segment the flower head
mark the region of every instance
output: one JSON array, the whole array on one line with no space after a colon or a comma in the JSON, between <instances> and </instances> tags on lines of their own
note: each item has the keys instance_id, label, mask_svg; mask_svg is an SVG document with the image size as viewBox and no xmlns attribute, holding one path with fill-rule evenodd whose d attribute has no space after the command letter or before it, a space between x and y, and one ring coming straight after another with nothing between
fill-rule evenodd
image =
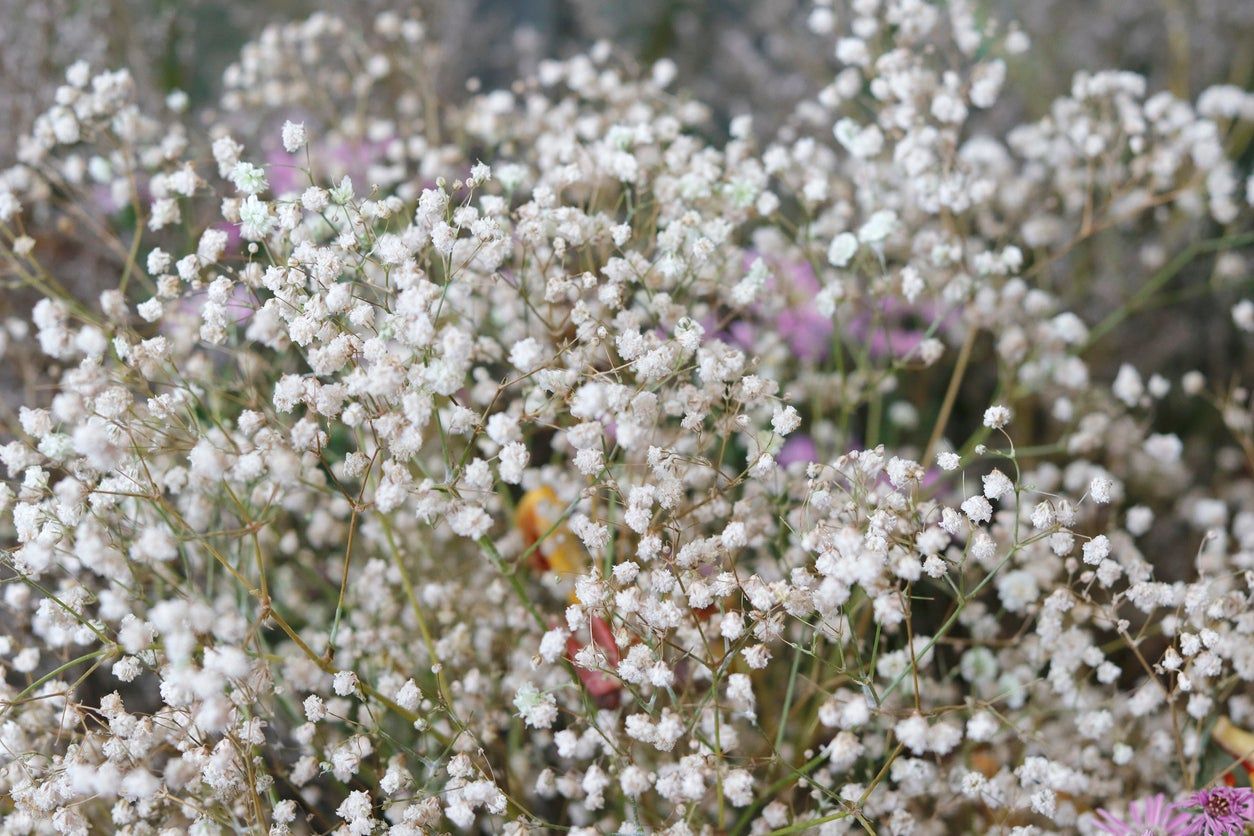
<instances>
[{"instance_id":1,"label":"flower head","mask_svg":"<svg viewBox=\"0 0 1254 836\"><path fill-rule=\"evenodd\" d=\"M1097 832L1122 836L1141 836L1145 835L1178 836L1190 832L1190 815L1183 811L1178 803L1170 802L1163 794L1156 794L1129 804L1126 816L1121 819L1103 808L1097 811Z\"/></svg>"},{"instance_id":2,"label":"flower head","mask_svg":"<svg viewBox=\"0 0 1254 836\"><path fill-rule=\"evenodd\" d=\"M1184 833L1202 836L1219 836L1223 834L1238 834L1244 832L1246 826L1254 822L1254 789L1220 786L1204 789L1195 793L1188 799L1187 806L1200 808L1192 817Z\"/></svg>"}]
</instances>

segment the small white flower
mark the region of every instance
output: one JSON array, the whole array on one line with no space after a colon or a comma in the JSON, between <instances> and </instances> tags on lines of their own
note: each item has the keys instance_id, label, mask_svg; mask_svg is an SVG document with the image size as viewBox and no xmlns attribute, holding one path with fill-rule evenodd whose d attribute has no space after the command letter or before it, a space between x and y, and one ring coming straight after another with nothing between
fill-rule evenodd
<instances>
[{"instance_id":1,"label":"small white flower","mask_svg":"<svg viewBox=\"0 0 1254 836\"><path fill-rule=\"evenodd\" d=\"M514 344L511 349L509 357L511 364L527 374L534 371L544 363L544 353L539 341L531 336Z\"/></svg>"},{"instance_id":2,"label":"small white flower","mask_svg":"<svg viewBox=\"0 0 1254 836\"><path fill-rule=\"evenodd\" d=\"M325 704L322 698L316 695L310 695L304 701L303 706L306 717L310 722L315 723L320 721L326 717L326 711Z\"/></svg>"},{"instance_id":3,"label":"small white flower","mask_svg":"<svg viewBox=\"0 0 1254 836\"><path fill-rule=\"evenodd\" d=\"M285 121L281 133L283 148L289 153L294 153L306 145L307 140L304 123L296 123L289 121Z\"/></svg>"},{"instance_id":4,"label":"small white flower","mask_svg":"<svg viewBox=\"0 0 1254 836\"><path fill-rule=\"evenodd\" d=\"M898 218L895 212L891 210L879 210L873 214L859 230L857 239L864 244L872 245L881 243L891 235L897 227Z\"/></svg>"},{"instance_id":5,"label":"small white flower","mask_svg":"<svg viewBox=\"0 0 1254 836\"><path fill-rule=\"evenodd\" d=\"M1036 601L1040 593L1039 586L1034 575L1026 570L1014 570L998 576L997 585L998 593L1004 607L1011 612L1021 612L1029 605Z\"/></svg>"},{"instance_id":6,"label":"small white flower","mask_svg":"<svg viewBox=\"0 0 1254 836\"><path fill-rule=\"evenodd\" d=\"M991 521L992 509L991 505L985 497L980 495L976 495L969 498L962 503L961 507L963 511L974 524Z\"/></svg>"},{"instance_id":7,"label":"small white flower","mask_svg":"<svg viewBox=\"0 0 1254 836\"><path fill-rule=\"evenodd\" d=\"M1056 515L1052 504L1047 501L1041 501L1034 506L1031 516L1031 521L1034 528L1040 530L1052 527L1056 521Z\"/></svg>"},{"instance_id":8,"label":"small white flower","mask_svg":"<svg viewBox=\"0 0 1254 836\"><path fill-rule=\"evenodd\" d=\"M1014 483L1000 470L996 468L982 478L984 496L991 500L996 500L1014 493Z\"/></svg>"},{"instance_id":9,"label":"small white flower","mask_svg":"<svg viewBox=\"0 0 1254 836\"><path fill-rule=\"evenodd\" d=\"M525 445L520 442L512 442L503 448L500 454L499 472L502 480L508 484L519 484L522 480L522 475L529 462L529 453Z\"/></svg>"},{"instance_id":10,"label":"small white flower","mask_svg":"<svg viewBox=\"0 0 1254 836\"><path fill-rule=\"evenodd\" d=\"M1144 386L1140 375L1136 369L1130 365L1125 363L1120 367L1112 387L1113 392L1117 398L1129 407L1134 407L1139 403L1144 393Z\"/></svg>"},{"instance_id":11,"label":"small white flower","mask_svg":"<svg viewBox=\"0 0 1254 836\"><path fill-rule=\"evenodd\" d=\"M358 679L355 673L351 671L338 671L333 678L333 689L335 693L341 696L348 696L352 694L356 691L358 684Z\"/></svg>"},{"instance_id":12,"label":"small white flower","mask_svg":"<svg viewBox=\"0 0 1254 836\"><path fill-rule=\"evenodd\" d=\"M519 715L527 725L533 728L545 729L550 728L557 717L556 701L551 694L540 692L532 683L526 683L517 690L514 703Z\"/></svg>"},{"instance_id":13,"label":"small white flower","mask_svg":"<svg viewBox=\"0 0 1254 836\"><path fill-rule=\"evenodd\" d=\"M164 306L160 299L154 297L138 305L136 309L141 318L148 322L154 322L161 318L164 311Z\"/></svg>"},{"instance_id":14,"label":"small white flower","mask_svg":"<svg viewBox=\"0 0 1254 836\"><path fill-rule=\"evenodd\" d=\"M239 213L241 225L241 235L247 240L260 240L269 234L274 227L275 219L270 213L270 206L255 195L250 194L239 206Z\"/></svg>"},{"instance_id":15,"label":"small white flower","mask_svg":"<svg viewBox=\"0 0 1254 836\"><path fill-rule=\"evenodd\" d=\"M801 423L801 419L796 409L791 404L781 408L777 408L772 417L772 430L780 436L786 436L798 428Z\"/></svg>"},{"instance_id":16,"label":"small white flower","mask_svg":"<svg viewBox=\"0 0 1254 836\"><path fill-rule=\"evenodd\" d=\"M827 257L830 264L836 267L845 267L858 249L858 240L852 233L844 232L834 238L828 250Z\"/></svg>"},{"instance_id":17,"label":"small white flower","mask_svg":"<svg viewBox=\"0 0 1254 836\"><path fill-rule=\"evenodd\" d=\"M768 268L762 258L758 258L752 264L747 275L733 287L731 297L732 301L735 305L743 307L752 303L764 287L769 274Z\"/></svg>"},{"instance_id":18,"label":"small white flower","mask_svg":"<svg viewBox=\"0 0 1254 836\"><path fill-rule=\"evenodd\" d=\"M22 209L22 205L12 193L13 192L7 190L0 190L0 222L10 222Z\"/></svg>"},{"instance_id":19,"label":"small white flower","mask_svg":"<svg viewBox=\"0 0 1254 836\"><path fill-rule=\"evenodd\" d=\"M993 429L1001 429L1007 426L1011 422L1013 415L1012 411L1007 407L1003 405L995 405L989 407L985 412L983 418L983 425L988 428Z\"/></svg>"},{"instance_id":20,"label":"small white flower","mask_svg":"<svg viewBox=\"0 0 1254 836\"><path fill-rule=\"evenodd\" d=\"M255 195L267 188L268 184L264 170L248 162L240 161L235 164L231 171L230 177L237 190L248 195Z\"/></svg>"},{"instance_id":21,"label":"small white flower","mask_svg":"<svg viewBox=\"0 0 1254 836\"><path fill-rule=\"evenodd\" d=\"M1243 299L1234 306L1231 312L1234 323L1243 331L1249 333L1254 333L1254 301L1247 299Z\"/></svg>"},{"instance_id":22,"label":"small white flower","mask_svg":"<svg viewBox=\"0 0 1254 836\"><path fill-rule=\"evenodd\" d=\"M329 196L326 190L315 186L311 186L302 193L301 200L301 204L305 210L315 213L323 212L329 204Z\"/></svg>"},{"instance_id":23,"label":"small white flower","mask_svg":"<svg viewBox=\"0 0 1254 836\"><path fill-rule=\"evenodd\" d=\"M1098 535L1084 545L1082 549L1084 563L1092 565L1098 565L1110 554L1111 546L1109 539L1104 535Z\"/></svg>"},{"instance_id":24,"label":"small white flower","mask_svg":"<svg viewBox=\"0 0 1254 836\"><path fill-rule=\"evenodd\" d=\"M396 703L403 708L407 710L412 711L419 707L422 697L421 691L412 679L408 679L397 691L394 698Z\"/></svg>"},{"instance_id":25,"label":"small white flower","mask_svg":"<svg viewBox=\"0 0 1254 836\"><path fill-rule=\"evenodd\" d=\"M1089 495L1097 504L1105 504L1110 502L1113 497L1114 484L1110 479L1099 476L1092 479L1089 486Z\"/></svg>"}]
</instances>

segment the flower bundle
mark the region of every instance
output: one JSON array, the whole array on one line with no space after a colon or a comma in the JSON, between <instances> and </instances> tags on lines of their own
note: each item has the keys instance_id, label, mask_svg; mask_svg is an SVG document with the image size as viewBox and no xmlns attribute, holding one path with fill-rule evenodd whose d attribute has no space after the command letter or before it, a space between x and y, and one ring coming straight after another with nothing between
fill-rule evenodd
<instances>
[{"instance_id":1,"label":"flower bundle","mask_svg":"<svg viewBox=\"0 0 1254 836\"><path fill-rule=\"evenodd\" d=\"M605 45L564 61L545 61L515 86L447 102L434 93L423 24L386 13L367 27L322 15L265 30L228 72L221 110L206 115L137 101L127 74L75 66L0 178L0 252L6 277L38 293L30 317L5 323L6 351L39 353L26 404L6 410L0 713L0 785L5 833L430 832L1096 832L1127 799L1198 792L1196 805L1232 820L1249 754L1230 745L1254 722L1254 426L1248 389L1189 370L1145 368L1118 336L1178 275L1206 260L1217 330L1254 331L1254 305L1236 290L1253 237L1246 153L1254 94L1222 86L1186 102L1127 72L1081 73L1042 119L990 134L1008 68L1032 55L1024 33L976 13L975 3L854 0L847 9L816 2L808 24L836 58L831 76L779 126L736 117L719 140L710 109L682 94L669 61L636 68ZM1195 447L1213 442L1171 429L1182 404L1215 408L1225 455L1198 467ZM79 294L63 251L72 244L98 253L103 286ZM1139 244L1117 279L1084 255L1113 235Z\"/></svg>"}]
</instances>

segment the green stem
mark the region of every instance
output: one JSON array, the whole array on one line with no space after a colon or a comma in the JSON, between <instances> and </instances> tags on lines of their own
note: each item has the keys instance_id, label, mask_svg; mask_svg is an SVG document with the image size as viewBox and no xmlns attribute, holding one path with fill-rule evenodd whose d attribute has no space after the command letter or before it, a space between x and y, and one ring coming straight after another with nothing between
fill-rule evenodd
<instances>
[{"instance_id":1,"label":"green stem","mask_svg":"<svg viewBox=\"0 0 1254 836\"><path fill-rule=\"evenodd\" d=\"M1126 304L1110 314L1091 330L1088 338L1079 352L1084 353L1103 337L1140 308L1161 288L1198 256L1230 248L1239 248L1254 244L1254 231L1241 234L1224 236L1191 243L1174 258L1156 272Z\"/></svg>"}]
</instances>

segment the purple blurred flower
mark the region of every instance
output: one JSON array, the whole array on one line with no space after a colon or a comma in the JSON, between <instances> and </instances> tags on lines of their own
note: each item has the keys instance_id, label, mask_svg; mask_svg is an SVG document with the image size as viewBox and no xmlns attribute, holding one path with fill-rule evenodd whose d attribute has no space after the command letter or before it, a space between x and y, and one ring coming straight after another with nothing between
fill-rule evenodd
<instances>
[{"instance_id":1,"label":"purple blurred flower","mask_svg":"<svg viewBox=\"0 0 1254 836\"><path fill-rule=\"evenodd\" d=\"M931 467L926 469L924 475L920 481L921 489L928 490L940 484L945 475L943 471L936 467Z\"/></svg>"},{"instance_id":2,"label":"purple blurred flower","mask_svg":"<svg viewBox=\"0 0 1254 836\"><path fill-rule=\"evenodd\" d=\"M320 185L336 186L344 176L350 177L357 191L364 192L371 180L371 169L386 163L387 140L333 137L312 141L309 147L309 157ZM274 145L265 153L266 172L271 192L276 196L301 192L309 183L304 170L306 159L304 151L294 154L284 151L280 145ZM293 116L294 121L301 121L297 116Z\"/></svg>"},{"instance_id":3,"label":"purple blurred flower","mask_svg":"<svg viewBox=\"0 0 1254 836\"><path fill-rule=\"evenodd\" d=\"M785 280L772 279L768 284L768 289L785 294L791 304L776 316L774 324L798 359L819 361L825 358L830 351L831 337L834 327L830 317L824 316L816 310L814 301L820 289L818 280L810 264L804 261L792 261L782 265Z\"/></svg>"},{"instance_id":4,"label":"purple blurred flower","mask_svg":"<svg viewBox=\"0 0 1254 836\"><path fill-rule=\"evenodd\" d=\"M266 155L266 170L271 190L274 195L279 196L300 192L307 181L300 167L303 163L303 158L294 156L280 149L274 149Z\"/></svg>"},{"instance_id":5,"label":"purple blurred flower","mask_svg":"<svg viewBox=\"0 0 1254 836\"><path fill-rule=\"evenodd\" d=\"M767 260L770 270L765 289L768 294L781 300L784 305L773 314L768 314L761 303L751 306L751 316L732 322L717 336L746 351L753 352L761 329L772 328L800 361L823 361L830 353L834 322L816 309L815 300L822 286L810 263L800 260L774 260L749 250L744 259L746 271L759 257ZM873 318L868 312L857 316L849 324L849 336L865 343L872 359L901 358L916 350L926 337L937 312L934 306L926 304L913 305L897 298L887 298L881 303L881 318ZM706 321L707 331L712 324Z\"/></svg>"},{"instance_id":6,"label":"purple blurred flower","mask_svg":"<svg viewBox=\"0 0 1254 836\"><path fill-rule=\"evenodd\" d=\"M1190 830L1190 815L1181 809L1181 805L1169 801L1163 794L1157 794L1130 804L1125 818L1119 818L1103 808L1096 812L1098 831L1116 836L1183 836L1194 831Z\"/></svg>"},{"instance_id":7,"label":"purple blurred flower","mask_svg":"<svg viewBox=\"0 0 1254 836\"><path fill-rule=\"evenodd\" d=\"M811 437L803 433L796 433L787 438L776 456L776 461L779 466L784 467L797 462L807 463L817 461L818 457L817 446Z\"/></svg>"},{"instance_id":8,"label":"purple blurred flower","mask_svg":"<svg viewBox=\"0 0 1254 836\"><path fill-rule=\"evenodd\" d=\"M929 305L914 306L895 298L888 298L883 301L881 309L883 320L877 323L868 312L856 317L850 324L850 332L860 340L866 341L869 355L872 359L902 358L914 351L925 338L928 325L935 317L935 309ZM911 320L918 321L918 325L913 324Z\"/></svg>"},{"instance_id":9,"label":"purple blurred flower","mask_svg":"<svg viewBox=\"0 0 1254 836\"><path fill-rule=\"evenodd\" d=\"M728 342L748 352L753 350L756 338L757 328L749 322L742 320L738 320L729 324L727 330Z\"/></svg>"},{"instance_id":10,"label":"purple blurred flower","mask_svg":"<svg viewBox=\"0 0 1254 836\"><path fill-rule=\"evenodd\" d=\"M368 186L370 168L384 162L387 142L367 139L348 139L337 142L329 143L322 149L315 149L316 162L336 185L343 176L349 176L359 191Z\"/></svg>"},{"instance_id":11,"label":"purple blurred flower","mask_svg":"<svg viewBox=\"0 0 1254 836\"><path fill-rule=\"evenodd\" d=\"M771 316L759 302L750 308L751 316L731 322L723 332L713 335L748 352L754 351L761 329L776 331L795 356L801 361L822 361L830 351L833 322L815 309L814 301L820 289L818 280L810 264L801 260L777 262L750 250L745 257L746 271L760 257L768 262L771 272L765 286L766 294L784 299L784 307ZM703 324L708 332L713 326L713 319L709 318Z\"/></svg>"},{"instance_id":12,"label":"purple blurred flower","mask_svg":"<svg viewBox=\"0 0 1254 836\"><path fill-rule=\"evenodd\" d=\"M218 229L225 232L227 236L225 248L225 254L234 254L239 252L243 241L240 223L232 223L223 221L213 225L215 229Z\"/></svg>"}]
</instances>

